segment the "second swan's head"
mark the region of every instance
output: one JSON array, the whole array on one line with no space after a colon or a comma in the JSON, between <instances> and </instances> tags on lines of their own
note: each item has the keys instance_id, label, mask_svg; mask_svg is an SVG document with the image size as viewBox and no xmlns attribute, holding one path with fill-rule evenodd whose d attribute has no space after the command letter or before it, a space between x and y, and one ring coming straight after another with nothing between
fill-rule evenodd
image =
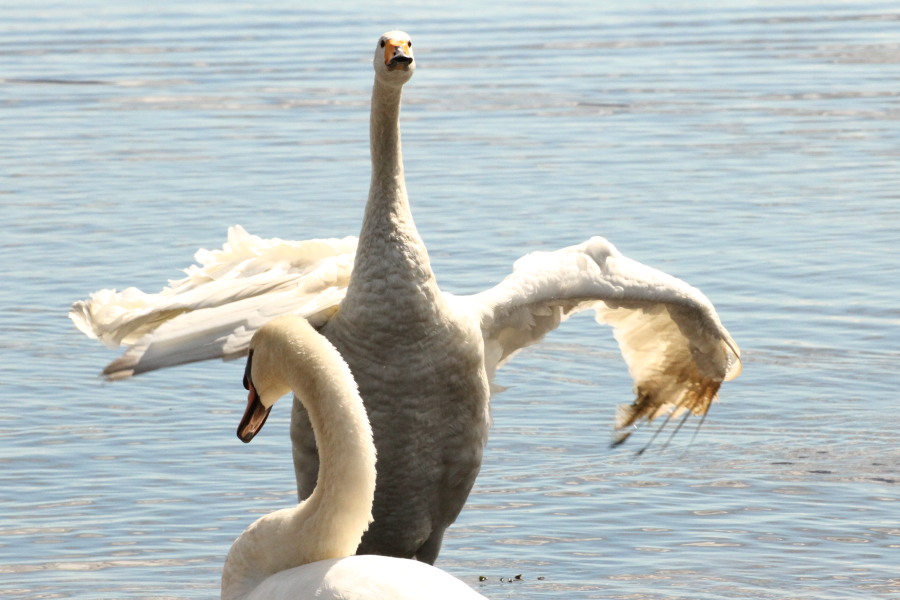
<instances>
[{"instance_id":1,"label":"second swan's head","mask_svg":"<svg viewBox=\"0 0 900 600\"><path fill-rule=\"evenodd\" d=\"M376 46L373 64L377 77L384 81L393 83L397 85L402 85L408 81L415 69L415 63L412 50L412 41L407 33L400 31L389 31L381 36Z\"/></svg>"},{"instance_id":2,"label":"second swan's head","mask_svg":"<svg viewBox=\"0 0 900 600\"><path fill-rule=\"evenodd\" d=\"M268 322L255 333L251 341L243 380L244 386L248 391L248 400L246 409L237 431L238 437L245 443L250 441L263 427L271 409L278 399L291 392L289 371L308 369L319 344L326 343L305 319L293 315L278 317Z\"/></svg>"}]
</instances>

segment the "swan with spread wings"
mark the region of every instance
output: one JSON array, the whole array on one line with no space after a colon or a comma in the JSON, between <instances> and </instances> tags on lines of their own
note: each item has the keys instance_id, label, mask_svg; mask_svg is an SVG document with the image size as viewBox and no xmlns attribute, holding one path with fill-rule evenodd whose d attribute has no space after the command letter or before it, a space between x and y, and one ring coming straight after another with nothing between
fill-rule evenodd
<instances>
[{"instance_id":1,"label":"swan with spread wings","mask_svg":"<svg viewBox=\"0 0 900 600\"><path fill-rule=\"evenodd\" d=\"M372 525L363 538L358 552L415 558L431 563L438 555L444 532L461 511L479 470L490 423L489 404L494 373L520 349L535 343L577 311L593 310L598 322L611 325L634 383L635 400L617 410L616 442L625 441L634 424L663 415L706 414L722 383L740 374L740 352L704 293L682 281L626 257L600 236L552 252L533 252L516 261L511 274L493 288L465 297L440 291L426 249L413 223L405 185L399 125L401 90L415 69L410 37L401 31L384 33L376 45L370 128L372 175L360 238L319 239L297 242L255 237L235 225L221 250L198 252L185 277L153 295L131 288L122 291L102 290L73 306L69 316L84 333L114 347L126 345L126 352L103 370L108 379L121 379L152 370L206 359L244 356L253 333L273 317L292 313L306 318L338 349L356 379L373 428L379 463ZM308 415L295 399L291 427L299 495L305 498L315 486L318 461ZM258 428L241 435L248 442Z\"/></svg>"}]
</instances>

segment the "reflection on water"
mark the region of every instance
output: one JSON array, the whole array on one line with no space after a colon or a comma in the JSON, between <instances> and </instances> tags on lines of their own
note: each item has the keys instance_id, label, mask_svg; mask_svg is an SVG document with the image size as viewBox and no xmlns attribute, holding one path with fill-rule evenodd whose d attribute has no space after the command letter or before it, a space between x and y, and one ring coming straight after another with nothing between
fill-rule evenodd
<instances>
[{"instance_id":1,"label":"reflection on water","mask_svg":"<svg viewBox=\"0 0 900 600\"><path fill-rule=\"evenodd\" d=\"M367 129L371 42L385 29L404 26L415 37L420 68L405 94L403 121L407 176L416 218L444 288L460 292L477 291L500 279L523 251L554 248L604 234L627 254L688 280L710 295L744 352L746 366L694 437L694 421L666 446L661 438L639 459L633 454L652 434L640 431L622 450L607 447L615 403L629 400L631 383L609 333L580 315L502 370L486 462L467 507L448 535L439 564L494 598L863 598L900 596L896 376L899 326L896 245L900 230L896 177L900 14L892 3L640 3L603 7L578 2L530 7L417 4L395 20L368 6L298 8L294 3L161 5L56 3L0 7L4 133L0 185L7 225L0 247L7 280L2 298L5 410L0 413L0 596L29 598L204 598L216 596L222 561L233 538L258 515L290 503L294 495L285 410L273 416L264 436L245 447L232 436L242 408L241 364L197 364L109 386L95 375L114 354L79 335L64 316L69 303L98 288L137 285L153 292L189 263L195 248L220 246L227 226L238 222L258 235L302 238L356 234L368 183Z\"/></svg>"}]
</instances>

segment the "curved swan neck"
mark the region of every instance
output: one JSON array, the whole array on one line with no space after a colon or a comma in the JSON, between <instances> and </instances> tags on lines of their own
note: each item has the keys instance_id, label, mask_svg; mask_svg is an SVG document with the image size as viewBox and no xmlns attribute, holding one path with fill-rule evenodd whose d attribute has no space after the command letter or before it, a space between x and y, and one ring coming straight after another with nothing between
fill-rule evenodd
<instances>
[{"instance_id":1,"label":"curved swan neck","mask_svg":"<svg viewBox=\"0 0 900 600\"><path fill-rule=\"evenodd\" d=\"M353 555L372 518L371 511L375 487L375 449L370 428L363 405L348 367L335 348L299 317L282 317L260 330L254 356L254 383L258 371L266 370L271 380L289 385L308 411L320 457L320 465L316 488L307 500L293 507L276 511L257 520L235 541L227 557L222 582L222 599L234 600L246 597L261 581L278 572L315 561Z\"/></svg>"},{"instance_id":2,"label":"curved swan neck","mask_svg":"<svg viewBox=\"0 0 900 600\"><path fill-rule=\"evenodd\" d=\"M371 503L374 497L375 465L375 448L370 427L363 403L350 370L336 349L322 336L304 323L306 330L302 348L294 335L287 335L288 347L282 367L284 379L307 410L319 452L320 464L316 488L305 503L317 512L316 519L333 522L344 521L346 511L369 524Z\"/></svg>"}]
</instances>

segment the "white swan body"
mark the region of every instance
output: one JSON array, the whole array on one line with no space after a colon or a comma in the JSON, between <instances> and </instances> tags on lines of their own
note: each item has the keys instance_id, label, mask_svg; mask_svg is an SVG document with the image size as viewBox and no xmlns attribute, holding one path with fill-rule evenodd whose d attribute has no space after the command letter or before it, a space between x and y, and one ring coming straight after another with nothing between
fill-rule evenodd
<instances>
[{"instance_id":1,"label":"white swan body","mask_svg":"<svg viewBox=\"0 0 900 600\"><path fill-rule=\"evenodd\" d=\"M439 569L407 559L369 555L352 557L371 519L371 509L375 491L376 453L370 425L350 370L336 349L301 317L287 315L273 319L253 336L244 381L249 391L247 410L238 431L257 430L278 398L291 390L307 410L319 450L320 464L316 486L309 497L296 506L271 513L258 519L235 541L227 557L222 578L222 600L301 598L335 599L484 598L466 585Z\"/></svg>"},{"instance_id":2,"label":"white swan body","mask_svg":"<svg viewBox=\"0 0 900 600\"><path fill-rule=\"evenodd\" d=\"M399 130L400 93L414 63L406 70L388 68L395 53L409 53L409 37L399 31L383 35L376 50L371 126L372 182L359 240L265 241L233 226L221 251L200 251L186 278L151 296L131 288L120 293L105 289L74 305L69 315L82 331L112 346L127 344L127 351L103 371L110 380L160 368L215 357L232 358L245 354L251 334L274 315L292 313L306 317L334 343L349 364L365 400L381 460L372 526L363 539L362 551L434 561L445 530L461 510L479 468L489 423L489 387L496 370L520 349L537 342L574 312L593 308L597 321L611 325L635 384L636 399L616 413L617 443L625 440L637 421L684 412L705 415L722 382L740 373L740 353L706 296L685 282L622 256L612 244L600 237L552 252L534 252L517 261L511 274L491 290L469 296L454 296L439 290L425 248L413 224L405 189ZM317 463L302 405L295 401L292 433L299 492L303 498L313 488Z\"/></svg>"},{"instance_id":3,"label":"white swan body","mask_svg":"<svg viewBox=\"0 0 900 600\"><path fill-rule=\"evenodd\" d=\"M406 71L391 70L391 61L398 53L412 61L409 37L400 31L384 34L376 47L370 128L372 168L370 189L351 278L338 312L320 328L351 366L376 434L376 445L386 469L378 474L373 522L358 551L435 561L445 529L455 520L473 485L480 466L489 425L489 383L485 372L479 322L474 314L454 310L438 286L425 247L413 223L404 180L399 121L401 91L416 63L410 62ZM304 442L309 425L296 402L291 430L298 464L302 465L298 484L301 495L309 492L315 479L315 448ZM405 473L398 481L396 472Z\"/></svg>"},{"instance_id":4,"label":"white swan body","mask_svg":"<svg viewBox=\"0 0 900 600\"><path fill-rule=\"evenodd\" d=\"M460 580L428 564L413 560L375 555L361 555L320 561L278 573L266 579L245 600L313 599L320 600L454 600L472 600L485 598ZM297 589L304 590L304 595L297 595Z\"/></svg>"}]
</instances>

